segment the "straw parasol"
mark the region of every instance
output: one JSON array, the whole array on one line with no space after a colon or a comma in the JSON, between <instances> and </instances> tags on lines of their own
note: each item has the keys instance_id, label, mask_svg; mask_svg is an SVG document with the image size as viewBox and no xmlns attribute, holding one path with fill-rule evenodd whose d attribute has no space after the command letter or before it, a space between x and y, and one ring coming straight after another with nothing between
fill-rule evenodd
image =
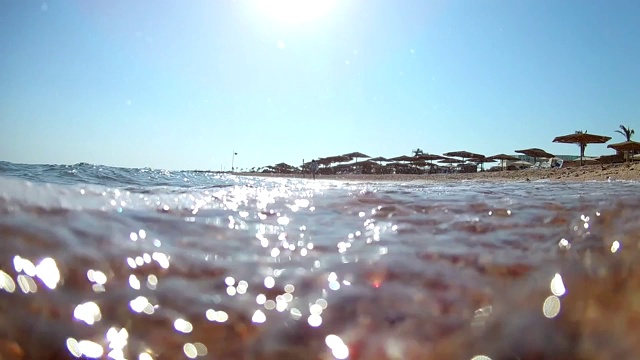
<instances>
[{"instance_id":1,"label":"straw parasol","mask_svg":"<svg viewBox=\"0 0 640 360\"><path fill-rule=\"evenodd\" d=\"M380 162L386 162L389 160L383 157L380 156L378 157L368 159L371 161L374 161L378 163L379 166L380 164Z\"/></svg>"},{"instance_id":2,"label":"straw parasol","mask_svg":"<svg viewBox=\"0 0 640 360\"><path fill-rule=\"evenodd\" d=\"M516 157L510 155L502 154L498 154L493 156L487 157L490 159L501 160L501 166L504 171L504 162L505 160L510 161L516 161L520 160Z\"/></svg>"},{"instance_id":3,"label":"straw parasol","mask_svg":"<svg viewBox=\"0 0 640 360\"><path fill-rule=\"evenodd\" d=\"M415 166L422 167L424 167L428 165L425 161L420 159L417 159L411 162L411 164Z\"/></svg>"},{"instance_id":4,"label":"straw parasol","mask_svg":"<svg viewBox=\"0 0 640 360\"><path fill-rule=\"evenodd\" d=\"M334 163L345 162L352 160L352 158L344 155L340 155L336 156L332 156L323 158L321 158L317 160L318 164L326 166Z\"/></svg>"},{"instance_id":5,"label":"straw parasol","mask_svg":"<svg viewBox=\"0 0 640 360\"><path fill-rule=\"evenodd\" d=\"M483 158L486 156L479 154L473 153L466 151L456 151L452 152L445 153L442 155L454 157L459 157L463 159L463 160L471 158Z\"/></svg>"},{"instance_id":6,"label":"straw parasol","mask_svg":"<svg viewBox=\"0 0 640 360\"><path fill-rule=\"evenodd\" d=\"M421 154L416 157L422 160L429 161L444 159L447 157L445 157L440 155L432 154Z\"/></svg>"},{"instance_id":7,"label":"straw parasol","mask_svg":"<svg viewBox=\"0 0 640 360\"><path fill-rule=\"evenodd\" d=\"M369 165L374 166L379 166L379 164L369 159L370 160L365 160L348 164L346 165L359 166Z\"/></svg>"},{"instance_id":8,"label":"straw parasol","mask_svg":"<svg viewBox=\"0 0 640 360\"><path fill-rule=\"evenodd\" d=\"M387 159L390 161L405 161L409 162L414 160L416 158L409 156L404 155L396 157Z\"/></svg>"},{"instance_id":9,"label":"straw parasol","mask_svg":"<svg viewBox=\"0 0 640 360\"><path fill-rule=\"evenodd\" d=\"M367 155L359 152L354 152L350 153L341 155L344 157L347 157L353 159L354 157L357 163L358 158L369 158L371 157Z\"/></svg>"},{"instance_id":10,"label":"straw parasol","mask_svg":"<svg viewBox=\"0 0 640 360\"><path fill-rule=\"evenodd\" d=\"M606 146L620 152L627 152L627 153L631 152L632 157L631 155L630 157L633 162L634 157L633 155L635 152L640 150L640 142L630 140L624 142L612 144Z\"/></svg>"},{"instance_id":11,"label":"straw parasol","mask_svg":"<svg viewBox=\"0 0 640 360\"><path fill-rule=\"evenodd\" d=\"M639 151L640 149L640 142L638 142L630 140L631 141L627 141L619 143L611 144L606 147L611 148L617 151Z\"/></svg>"},{"instance_id":12,"label":"straw parasol","mask_svg":"<svg viewBox=\"0 0 640 360\"><path fill-rule=\"evenodd\" d=\"M424 161L428 161L431 168L433 167L433 160L437 160L446 159L446 157L440 155L432 154L421 154L417 156L417 158Z\"/></svg>"},{"instance_id":13,"label":"straw parasol","mask_svg":"<svg viewBox=\"0 0 640 360\"><path fill-rule=\"evenodd\" d=\"M561 136L554 138L553 142L562 143L569 143L578 144L580 147L580 164L583 165L584 151L587 145L593 143L605 143L611 139L611 137L592 134L588 134L587 132L577 131L576 133L567 135Z\"/></svg>"},{"instance_id":14,"label":"straw parasol","mask_svg":"<svg viewBox=\"0 0 640 360\"><path fill-rule=\"evenodd\" d=\"M514 152L519 153L520 153L530 157L533 157L535 163L537 160L537 158L551 158L555 156L541 149L537 148L528 148L530 149L517 150Z\"/></svg>"}]
</instances>

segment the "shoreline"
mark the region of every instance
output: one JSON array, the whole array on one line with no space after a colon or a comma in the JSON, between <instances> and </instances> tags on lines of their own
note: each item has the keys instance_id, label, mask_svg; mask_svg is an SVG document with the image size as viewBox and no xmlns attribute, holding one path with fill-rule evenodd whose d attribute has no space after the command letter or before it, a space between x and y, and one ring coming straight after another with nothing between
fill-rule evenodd
<instances>
[{"instance_id":1,"label":"shoreline","mask_svg":"<svg viewBox=\"0 0 640 360\"><path fill-rule=\"evenodd\" d=\"M463 181L530 181L541 180L579 182L584 181L608 181L623 180L640 181L640 163L626 163L624 164L588 165L555 169L542 169L508 170L491 172L436 174L354 174L328 175L317 175L316 180L364 181L383 181L400 182L421 181L440 182ZM278 173L234 173L234 175L245 176L310 179L309 175Z\"/></svg>"}]
</instances>

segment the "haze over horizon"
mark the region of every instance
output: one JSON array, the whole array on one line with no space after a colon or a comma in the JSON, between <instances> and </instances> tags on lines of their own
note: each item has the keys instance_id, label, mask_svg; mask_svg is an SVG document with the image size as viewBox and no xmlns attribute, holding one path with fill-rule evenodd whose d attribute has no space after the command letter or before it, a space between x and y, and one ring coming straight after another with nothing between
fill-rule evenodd
<instances>
[{"instance_id":1,"label":"haze over horizon","mask_svg":"<svg viewBox=\"0 0 640 360\"><path fill-rule=\"evenodd\" d=\"M310 159L359 151L371 156L408 156L415 147L436 155L461 149L490 156L499 153L513 154L516 149L538 147L555 154L579 155L576 145L551 143L554 137L580 130L612 137L609 143L625 141L616 131L621 124L640 131L640 45L638 41L640 2L616 1L455 1L273 0L162 2L142 1L94 2L0 2L0 110L0 160L22 163L74 164L82 162L115 166L171 169L230 170L233 151L235 168L250 168L285 162L295 165ZM585 149L588 156L614 153L604 144L592 144Z\"/></svg>"}]
</instances>

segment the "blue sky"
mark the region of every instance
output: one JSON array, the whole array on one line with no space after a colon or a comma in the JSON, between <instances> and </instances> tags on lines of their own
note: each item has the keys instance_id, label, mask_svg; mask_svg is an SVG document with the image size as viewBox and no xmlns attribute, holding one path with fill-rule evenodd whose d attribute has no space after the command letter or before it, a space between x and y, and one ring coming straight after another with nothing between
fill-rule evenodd
<instances>
[{"instance_id":1,"label":"blue sky","mask_svg":"<svg viewBox=\"0 0 640 360\"><path fill-rule=\"evenodd\" d=\"M175 169L230 169L232 152L236 150L235 167L263 166L283 161L294 165L315 158L358 151L374 156L409 155L417 146L430 154L464 150L491 155L537 146L556 154L579 154L576 145L552 143L552 138L579 130L612 137L611 143L625 140L615 131L621 123L640 132L640 21L640 1L550 0L482 0L466 1L297 0L280 0L124 1L0 1L0 160L29 163L94 163L118 166ZM588 145L586 155L612 154L606 145Z\"/></svg>"}]
</instances>

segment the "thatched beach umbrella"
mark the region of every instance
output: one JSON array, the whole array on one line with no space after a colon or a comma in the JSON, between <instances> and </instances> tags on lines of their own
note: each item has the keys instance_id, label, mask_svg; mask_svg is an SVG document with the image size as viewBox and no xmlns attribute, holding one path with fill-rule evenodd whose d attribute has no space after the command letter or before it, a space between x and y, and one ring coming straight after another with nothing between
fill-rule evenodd
<instances>
[{"instance_id":1,"label":"thatched beach umbrella","mask_svg":"<svg viewBox=\"0 0 640 360\"><path fill-rule=\"evenodd\" d=\"M640 142L638 142L630 140L631 141L627 141L619 143L611 144L606 147L611 148L617 151L639 151L640 149Z\"/></svg>"},{"instance_id":2,"label":"thatched beach umbrella","mask_svg":"<svg viewBox=\"0 0 640 360\"><path fill-rule=\"evenodd\" d=\"M392 161L404 161L409 162L414 160L416 158L414 157L403 155L404 156L393 157L395 158L390 158L387 160Z\"/></svg>"},{"instance_id":3,"label":"thatched beach umbrella","mask_svg":"<svg viewBox=\"0 0 640 360\"><path fill-rule=\"evenodd\" d=\"M630 140L624 142L612 144L606 146L620 152L631 152L631 160L633 161L634 158L633 155L636 151L640 151L640 142Z\"/></svg>"},{"instance_id":4,"label":"thatched beach umbrella","mask_svg":"<svg viewBox=\"0 0 640 360\"><path fill-rule=\"evenodd\" d=\"M424 161L428 161L431 169L432 167L433 169L433 160L437 160L446 159L446 157L440 155L432 154L421 154L416 156L416 158L417 158Z\"/></svg>"},{"instance_id":5,"label":"thatched beach umbrella","mask_svg":"<svg viewBox=\"0 0 640 360\"><path fill-rule=\"evenodd\" d=\"M387 162L388 160L388 159L378 156L380 157L371 158L368 160L373 161L374 161L378 163L379 166L380 164L380 162Z\"/></svg>"},{"instance_id":6,"label":"thatched beach umbrella","mask_svg":"<svg viewBox=\"0 0 640 360\"><path fill-rule=\"evenodd\" d=\"M417 156L420 159L427 161L431 161L436 160L445 159L446 157L440 155L432 154L422 154Z\"/></svg>"},{"instance_id":7,"label":"thatched beach umbrella","mask_svg":"<svg viewBox=\"0 0 640 360\"><path fill-rule=\"evenodd\" d=\"M505 160L510 161L516 161L520 160L516 157L510 155L502 154L498 154L493 156L487 157L490 159L501 160L501 166L504 171L504 162Z\"/></svg>"},{"instance_id":8,"label":"thatched beach umbrella","mask_svg":"<svg viewBox=\"0 0 640 360\"><path fill-rule=\"evenodd\" d=\"M357 162L358 158L369 158L371 157L367 155L359 152L351 152L353 153L344 154L341 156L346 157L353 159L355 158L356 163Z\"/></svg>"},{"instance_id":9,"label":"thatched beach umbrella","mask_svg":"<svg viewBox=\"0 0 640 360\"><path fill-rule=\"evenodd\" d=\"M612 138L611 137L592 134L588 134L585 130L585 132L578 131L577 133L561 136L554 138L553 142L562 143L569 143L578 144L580 147L580 164L583 165L584 152L587 144L596 143L605 143Z\"/></svg>"},{"instance_id":10,"label":"thatched beach umbrella","mask_svg":"<svg viewBox=\"0 0 640 360\"><path fill-rule=\"evenodd\" d=\"M349 165L358 166L368 165L371 166L378 166L379 164L375 162L370 159L369 160L365 160L358 162L356 162Z\"/></svg>"},{"instance_id":11,"label":"thatched beach umbrella","mask_svg":"<svg viewBox=\"0 0 640 360\"><path fill-rule=\"evenodd\" d=\"M317 162L320 165L326 166L330 165L334 163L346 162L352 160L352 159L353 158L342 155L337 155L339 156L332 156L318 159Z\"/></svg>"},{"instance_id":12,"label":"thatched beach umbrella","mask_svg":"<svg viewBox=\"0 0 640 360\"><path fill-rule=\"evenodd\" d=\"M530 149L517 150L514 152L523 154L527 156L532 157L534 158L534 162L537 162L537 158L551 158L555 156L541 149L537 148L528 148Z\"/></svg>"},{"instance_id":13,"label":"thatched beach umbrella","mask_svg":"<svg viewBox=\"0 0 640 360\"><path fill-rule=\"evenodd\" d=\"M483 158L486 156L479 154L473 153L466 151L456 151L452 152L445 153L442 155L453 157L459 157L463 159L463 160L471 158Z\"/></svg>"}]
</instances>

